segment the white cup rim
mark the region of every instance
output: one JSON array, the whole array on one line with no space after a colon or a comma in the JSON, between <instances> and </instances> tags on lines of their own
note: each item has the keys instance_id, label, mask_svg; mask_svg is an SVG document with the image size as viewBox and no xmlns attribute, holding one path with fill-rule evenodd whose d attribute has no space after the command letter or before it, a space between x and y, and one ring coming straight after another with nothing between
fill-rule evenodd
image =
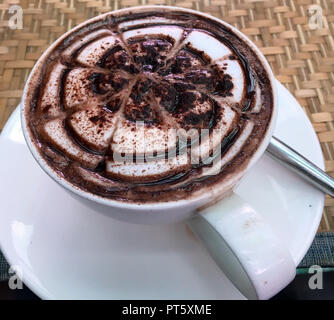
<instances>
[{"instance_id":1,"label":"white cup rim","mask_svg":"<svg viewBox=\"0 0 334 320\"><path fill-rule=\"evenodd\" d=\"M84 198L100 204L116 208L133 209L142 211L147 210L151 210L155 208L164 209L172 209L176 207L180 207L187 206L191 204L202 203L204 199L212 197L212 194L204 193L197 197L192 197L184 199L178 200L143 203L135 203L112 199L97 195L84 190L74 185L64 178L60 177L47 163L42 156L33 142L27 124L25 113L27 94L27 88L32 76L37 68L43 61L46 56L64 39L72 32L81 28L86 25L99 20L113 13L122 13L132 11L143 11L155 9L155 10L164 9L181 11L195 14L219 23L228 28L250 46L252 50L256 53L267 72L271 85L273 96L273 110L270 122L267 129L265 136L262 140L260 145L252 156L248 164L246 170L242 173L242 177L249 169L262 155L270 142L276 122L278 107L278 103L277 90L273 73L267 61L261 52L249 38L234 27L222 20L214 17L206 13L190 9L183 8L172 6L149 5L143 6L131 7L108 12L90 19L73 28L64 34L59 38L43 53L34 66L30 73L23 92L21 103L21 120L23 132L28 146L35 159L41 167L50 177L67 190ZM236 174L235 181L241 179Z\"/></svg>"}]
</instances>

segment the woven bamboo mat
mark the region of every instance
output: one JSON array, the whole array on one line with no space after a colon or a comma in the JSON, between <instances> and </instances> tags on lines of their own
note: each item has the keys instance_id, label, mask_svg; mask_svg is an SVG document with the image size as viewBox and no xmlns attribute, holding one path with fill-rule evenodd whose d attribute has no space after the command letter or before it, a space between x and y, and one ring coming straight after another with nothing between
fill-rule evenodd
<instances>
[{"instance_id":1,"label":"woven bamboo mat","mask_svg":"<svg viewBox=\"0 0 334 320\"><path fill-rule=\"evenodd\" d=\"M63 33L87 19L102 13L124 7L151 4L164 4L190 8L206 12L224 20L238 28L255 42L267 58L278 80L282 82L298 100L311 120L320 140L326 163L327 172L334 175L334 31L334 0L179 0L0 0L0 130L11 113L18 104L28 75L35 62L46 48ZM327 197L323 218L319 231L334 231L334 199ZM23 30L13 30L8 27L8 21L13 15L8 10L13 4L23 7Z\"/></svg>"}]
</instances>

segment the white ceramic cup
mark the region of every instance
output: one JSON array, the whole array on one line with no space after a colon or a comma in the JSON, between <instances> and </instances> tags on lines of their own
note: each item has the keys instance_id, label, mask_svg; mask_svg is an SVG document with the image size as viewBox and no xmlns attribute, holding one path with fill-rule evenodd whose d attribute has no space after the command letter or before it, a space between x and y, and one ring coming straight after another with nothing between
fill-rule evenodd
<instances>
[{"instance_id":1,"label":"white ceramic cup","mask_svg":"<svg viewBox=\"0 0 334 320\"><path fill-rule=\"evenodd\" d=\"M239 290L249 299L268 299L285 287L294 278L296 267L288 250L259 212L234 193L233 190L245 173L235 175L234 179L227 184L223 182L207 193L190 199L149 204L133 204L104 198L85 191L73 185L57 174L45 161L32 141L25 117L25 112L28 107L27 88L37 68L43 63L44 58L70 33L66 33L48 48L35 65L30 75L24 90L21 106L21 118L24 135L30 150L42 169L59 184L70 192L72 196L94 210L114 218L133 223L147 223L151 224L168 223L184 220L202 241L220 267ZM165 6L145 6L118 10L118 12L125 14L131 10L133 12L149 10L175 10L193 13L215 21L229 28L249 45L259 57L267 70L270 79L274 97L273 115L266 134L257 150L252 156L246 171L262 156L272 136L277 114L277 91L273 74L266 60L257 47L244 35L235 28L220 20L208 15L191 10ZM103 15L89 20L68 32L81 28L84 25L100 19Z\"/></svg>"}]
</instances>

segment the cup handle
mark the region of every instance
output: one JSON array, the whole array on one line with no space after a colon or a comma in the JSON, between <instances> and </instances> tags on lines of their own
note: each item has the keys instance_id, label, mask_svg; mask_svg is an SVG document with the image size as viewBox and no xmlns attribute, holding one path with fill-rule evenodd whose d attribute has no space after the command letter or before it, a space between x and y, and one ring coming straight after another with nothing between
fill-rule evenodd
<instances>
[{"instance_id":1,"label":"cup handle","mask_svg":"<svg viewBox=\"0 0 334 320\"><path fill-rule=\"evenodd\" d=\"M212 206L200 211L187 221L188 225L202 242L221 269L242 294L249 299L268 299L277 293L291 282L295 276L296 272L296 267L289 251L276 235L270 226L258 212L250 205L234 193L232 195Z\"/></svg>"}]
</instances>

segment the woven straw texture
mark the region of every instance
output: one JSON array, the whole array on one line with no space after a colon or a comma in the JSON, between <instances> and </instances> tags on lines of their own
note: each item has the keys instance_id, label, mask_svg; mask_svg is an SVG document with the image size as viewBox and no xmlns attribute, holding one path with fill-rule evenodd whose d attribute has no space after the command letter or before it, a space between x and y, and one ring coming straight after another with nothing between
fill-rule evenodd
<instances>
[{"instance_id":1,"label":"woven straw texture","mask_svg":"<svg viewBox=\"0 0 334 320\"><path fill-rule=\"evenodd\" d=\"M236 27L249 37L262 51L268 60L278 80L282 82L298 100L311 120L320 140L326 163L327 172L334 175L334 37L334 0L185 0L181 1L175 0L0 0L0 130L19 102L25 82L34 63L48 46L62 34L76 25L96 15L123 7L152 4L163 4L196 9L213 15L226 21ZM334 199L327 197L323 218L319 231L334 231ZM23 9L23 30L13 30L7 25L13 14L8 11L12 5L20 5Z\"/></svg>"}]
</instances>

